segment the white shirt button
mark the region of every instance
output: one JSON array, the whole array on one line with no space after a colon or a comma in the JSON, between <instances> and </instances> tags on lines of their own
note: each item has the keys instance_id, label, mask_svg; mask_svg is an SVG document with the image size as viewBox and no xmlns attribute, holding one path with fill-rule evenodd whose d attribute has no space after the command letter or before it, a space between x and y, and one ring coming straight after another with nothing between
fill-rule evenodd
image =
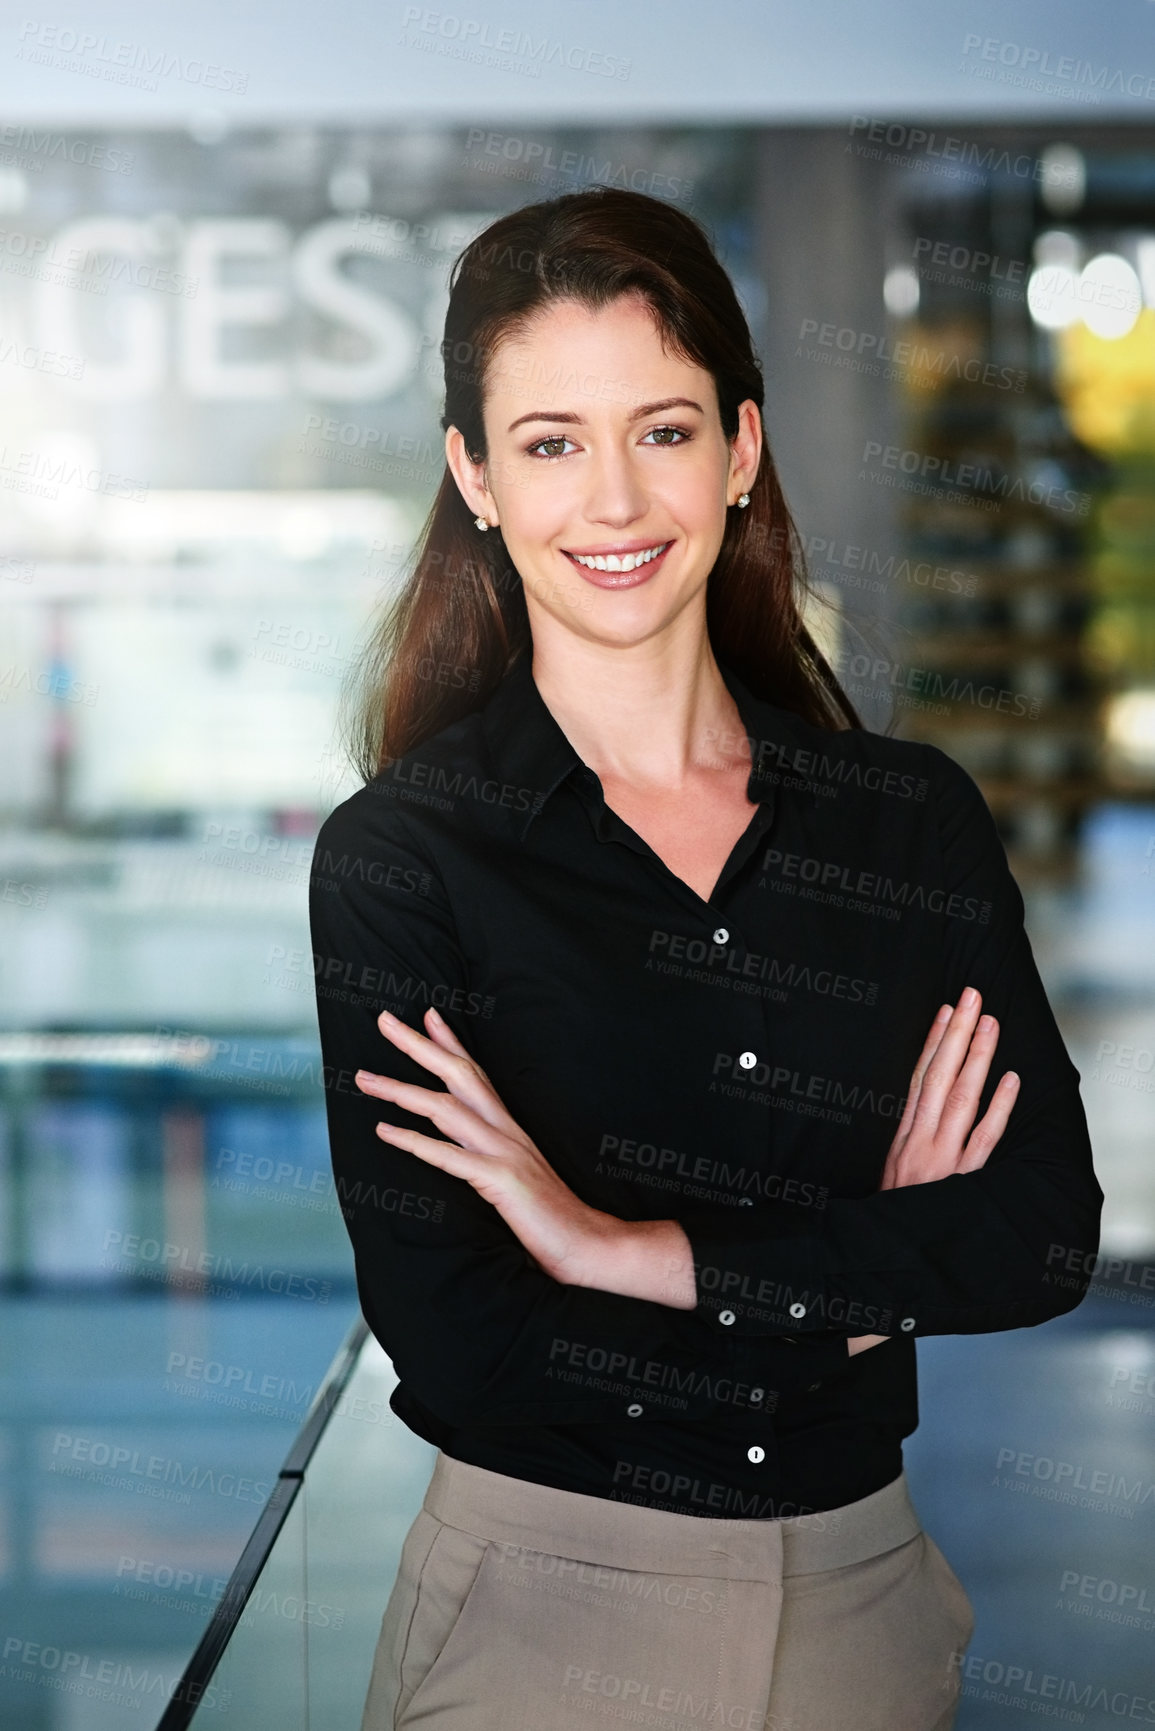
<instances>
[{"instance_id":1,"label":"white shirt button","mask_svg":"<svg viewBox=\"0 0 1155 1731\"><path fill-rule=\"evenodd\" d=\"M747 1456L750 1461L756 1464L761 1462L765 1456L765 1450L759 1445L754 1445L747 1450Z\"/></svg>"},{"instance_id":2,"label":"white shirt button","mask_svg":"<svg viewBox=\"0 0 1155 1731\"><path fill-rule=\"evenodd\" d=\"M803 1318L806 1314L806 1306L799 1302L794 1302L789 1308L789 1314L795 1318Z\"/></svg>"},{"instance_id":3,"label":"white shirt button","mask_svg":"<svg viewBox=\"0 0 1155 1731\"><path fill-rule=\"evenodd\" d=\"M902 1319L900 1326L903 1331L908 1331L913 1330L916 1325L914 1317L907 1317Z\"/></svg>"},{"instance_id":4,"label":"white shirt button","mask_svg":"<svg viewBox=\"0 0 1155 1731\"><path fill-rule=\"evenodd\" d=\"M719 1322L724 1325L731 1325L735 1320L735 1313L729 1309L719 1312Z\"/></svg>"},{"instance_id":5,"label":"white shirt button","mask_svg":"<svg viewBox=\"0 0 1155 1731\"><path fill-rule=\"evenodd\" d=\"M746 1070L754 1068L757 1063L757 1056L752 1052L745 1052L739 1055L738 1061L739 1067Z\"/></svg>"},{"instance_id":6,"label":"white shirt button","mask_svg":"<svg viewBox=\"0 0 1155 1731\"><path fill-rule=\"evenodd\" d=\"M760 1387L756 1387L750 1390L750 1398L752 1403L760 1403L764 1397L764 1390Z\"/></svg>"},{"instance_id":7,"label":"white shirt button","mask_svg":"<svg viewBox=\"0 0 1155 1731\"><path fill-rule=\"evenodd\" d=\"M641 1404L636 1402L629 1405L627 1409L628 1416L638 1416L642 1414L643 1408Z\"/></svg>"},{"instance_id":8,"label":"white shirt button","mask_svg":"<svg viewBox=\"0 0 1155 1731\"><path fill-rule=\"evenodd\" d=\"M719 926L713 933L713 938L715 943L725 945L728 941L730 935L726 927Z\"/></svg>"}]
</instances>

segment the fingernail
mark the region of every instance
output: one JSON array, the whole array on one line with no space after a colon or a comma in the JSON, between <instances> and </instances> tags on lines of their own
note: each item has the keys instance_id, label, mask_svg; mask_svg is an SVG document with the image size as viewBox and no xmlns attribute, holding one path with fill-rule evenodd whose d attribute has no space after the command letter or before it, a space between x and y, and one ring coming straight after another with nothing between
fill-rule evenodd
<instances>
[{"instance_id":1,"label":"fingernail","mask_svg":"<svg viewBox=\"0 0 1155 1731\"><path fill-rule=\"evenodd\" d=\"M978 994L975 988L967 986L962 994L961 1001L961 1005L966 1008L972 1007L978 998Z\"/></svg>"},{"instance_id":2,"label":"fingernail","mask_svg":"<svg viewBox=\"0 0 1155 1731\"><path fill-rule=\"evenodd\" d=\"M1018 1087L1021 1079L1017 1073L1011 1072L1007 1072L1002 1080L1009 1085Z\"/></svg>"},{"instance_id":3,"label":"fingernail","mask_svg":"<svg viewBox=\"0 0 1155 1731\"><path fill-rule=\"evenodd\" d=\"M995 1025L995 1020L992 1016L984 1014L979 1020L976 1030L986 1033L991 1031Z\"/></svg>"},{"instance_id":4,"label":"fingernail","mask_svg":"<svg viewBox=\"0 0 1155 1731\"><path fill-rule=\"evenodd\" d=\"M438 1011L435 1007L430 1006L428 1013L433 1019L439 1023L443 1023L443 1019Z\"/></svg>"},{"instance_id":5,"label":"fingernail","mask_svg":"<svg viewBox=\"0 0 1155 1731\"><path fill-rule=\"evenodd\" d=\"M382 1011L378 1019L379 1023L383 1021L391 1025L396 1025L398 1020L393 1014L387 1011Z\"/></svg>"}]
</instances>

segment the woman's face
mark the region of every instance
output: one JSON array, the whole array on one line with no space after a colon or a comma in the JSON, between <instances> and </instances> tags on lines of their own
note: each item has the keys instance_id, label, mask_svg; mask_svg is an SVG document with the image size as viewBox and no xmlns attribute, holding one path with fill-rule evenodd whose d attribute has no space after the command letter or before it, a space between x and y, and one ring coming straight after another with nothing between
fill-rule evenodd
<instances>
[{"instance_id":1,"label":"woman's face","mask_svg":"<svg viewBox=\"0 0 1155 1731\"><path fill-rule=\"evenodd\" d=\"M750 399L740 406L738 435L731 447L722 430L714 382L709 372L664 350L652 313L642 297L630 294L595 312L573 301L556 302L535 317L524 332L499 344L486 380L484 416L488 453L485 465L470 464L457 428L447 433L447 457L470 508L499 524L512 562L522 577L534 637L551 622L588 640L621 646L649 639L671 626L692 602L704 612L706 581L721 545L728 509L752 485L762 447L758 406Z\"/></svg>"}]
</instances>

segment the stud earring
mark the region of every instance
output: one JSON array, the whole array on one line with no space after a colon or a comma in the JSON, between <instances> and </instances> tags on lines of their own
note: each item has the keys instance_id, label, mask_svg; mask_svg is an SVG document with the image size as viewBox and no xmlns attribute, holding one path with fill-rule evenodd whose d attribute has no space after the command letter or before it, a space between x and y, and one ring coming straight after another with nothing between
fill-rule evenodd
<instances>
[{"instance_id":1,"label":"stud earring","mask_svg":"<svg viewBox=\"0 0 1155 1731\"><path fill-rule=\"evenodd\" d=\"M748 506L750 502L750 497L748 493L744 493L738 497L736 502L739 508L744 508Z\"/></svg>"},{"instance_id":2,"label":"stud earring","mask_svg":"<svg viewBox=\"0 0 1155 1731\"><path fill-rule=\"evenodd\" d=\"M481 531L486 531L490 526L487 521L483 516L479 515L474 520L477 528Z\"/></svg>"}]
</instances>

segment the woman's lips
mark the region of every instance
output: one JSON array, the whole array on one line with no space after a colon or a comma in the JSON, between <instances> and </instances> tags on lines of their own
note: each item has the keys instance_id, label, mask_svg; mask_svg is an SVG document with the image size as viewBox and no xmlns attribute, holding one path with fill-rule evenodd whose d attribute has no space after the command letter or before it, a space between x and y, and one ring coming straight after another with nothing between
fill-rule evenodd
<instances>
[{"instance_id":1,"label":"woman's lips","mask_svg":"<svg viewBox=\"0 0 1155 1731\"><path fill-rule=\"evenodd\" d=\"M661 552L648 561L628 572L602 571L581 563L567 552L565 556L582 577L595 586L610 589L634 587L648 580L662 564L673 543L669 541Z\"/></svg>"}]
</instances>

